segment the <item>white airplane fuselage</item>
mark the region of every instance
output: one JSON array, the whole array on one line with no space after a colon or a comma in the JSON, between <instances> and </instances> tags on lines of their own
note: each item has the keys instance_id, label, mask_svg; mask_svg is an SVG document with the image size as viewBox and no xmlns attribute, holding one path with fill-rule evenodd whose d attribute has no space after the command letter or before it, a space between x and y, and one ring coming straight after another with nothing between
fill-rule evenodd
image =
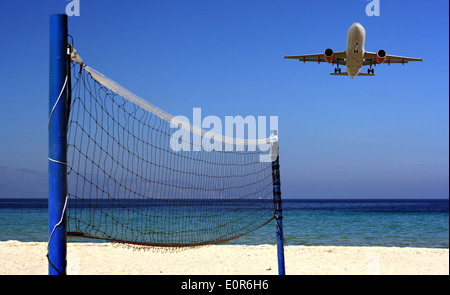
<instances>
[{"instance_id":1,"label":"white airplane fuselage","mask_svg":"<svg viewBox=\"0 0 450 295\"><path fill-rule=\"evenodd\" d=\"M347 35L347 47L345 51L346 53L346 68L348 74L352 79L358 75L362 67L364 59L364 55L365 29L361 24L357 23L353 23L348 30Z\"/></svg>"}]
</instances>

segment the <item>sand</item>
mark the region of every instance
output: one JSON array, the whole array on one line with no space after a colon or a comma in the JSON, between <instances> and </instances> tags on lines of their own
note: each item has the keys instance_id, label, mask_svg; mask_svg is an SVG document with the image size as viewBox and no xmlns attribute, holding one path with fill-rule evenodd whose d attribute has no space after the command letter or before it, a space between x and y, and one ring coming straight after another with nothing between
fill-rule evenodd
<instances>
[{"instance_id":1,"label":"sand","mask_svg":"<svg viewBox=\"0 0 450 295\"><path fill-rule=\"evenodd\" d=\"M276 246L271 245L251 246L217 245L174 252L150 251L145 251L128 248L116 244L102 243L68 243L68 259L67 273L75 275L107 275L112 274L139 275L278 275ZM286 274L297 275L433 275L449 275L449 249L408 248L386 247L359 247L285 246ZM0 243L0 275L45 275L48 271L46 253L47 243L8 241Z\"/></svg>"}]
</instances>

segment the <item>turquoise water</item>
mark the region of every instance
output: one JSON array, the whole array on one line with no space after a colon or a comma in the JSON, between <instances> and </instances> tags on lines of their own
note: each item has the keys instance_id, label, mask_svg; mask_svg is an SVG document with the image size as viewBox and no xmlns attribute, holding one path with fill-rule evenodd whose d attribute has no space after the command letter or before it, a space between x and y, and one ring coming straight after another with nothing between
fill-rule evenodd
<instances>
[{"instance_id":1,"label":"turquoise water","mask_svg":"<svg viewBox=\"0 0 450 295\"><path fill-rule=\"evenodd\" d=\"M411 247L449 248L449 200L284 200L283 205L283 224L285 241L287 245L325 246L386 246ZM14 240L25 241L47 241L48 233L48 223L47 200L33 199L0 199L0 241ZM245 236L226 243L247 245L260 244L276 244L274 221L269 224ZM68 237L68 242L97 242L94 240Z\"/></svg>"},{"instance_id":2,"label":"turquoise water","mask_svg":"<svg viewBox=\"0 0 450 295\"><path fill-rule=\"evenodd\" d=\"M285 240L288 245L325 246L384 246L449 248L449 229L448 225L449 217L448 213L405 213L339 212L291 212L287 211L284 215L283 223ZM264 235L269 244L273 244L273 231L269 225L259 231L249 234L246 239L255 243L262 238L258 235ZM239 239L230 243L240 244Z\"/></svg>"}]
</instances>

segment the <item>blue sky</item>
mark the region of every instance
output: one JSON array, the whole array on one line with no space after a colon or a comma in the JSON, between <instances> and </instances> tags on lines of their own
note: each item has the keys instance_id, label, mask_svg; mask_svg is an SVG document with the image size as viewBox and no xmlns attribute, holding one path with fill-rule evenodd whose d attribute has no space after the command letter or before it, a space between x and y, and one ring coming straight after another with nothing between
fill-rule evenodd
<instances>
[{"instance_id":1,"label":"blue sky","mask_svg":"<svg viewBox=\"0 0 450 295\"><path fill-rule=\"evenodd\" d=\"M202 107L202 115L231 116L279 116L279 124L282 191L284 198L449 198L449 1L394 1L380 0L380 16L368 17L364 9L369 2L364 0L290 1L195 0L175 1L94 1L80 0L80 16L69 17L69 32L73 37L75 46L85 62L150 102L172 114L192 117L192 107ZM49 14L64 13L69 0L37 1L23 0L19 1L0 1L0 52L2 56L0 98L0 167L47 172L47 151ZM331 65L304 64L291 60L283 60L283 56L322 52L329 47L336 51L345 50L347 29L354 22L360 22L366 29L365 49L369 51L386 50L388 54L421 57L425 61L406 65L376 66L375 77L333 77L328 74L334 70Z\"/></svg>"}]
</instances>

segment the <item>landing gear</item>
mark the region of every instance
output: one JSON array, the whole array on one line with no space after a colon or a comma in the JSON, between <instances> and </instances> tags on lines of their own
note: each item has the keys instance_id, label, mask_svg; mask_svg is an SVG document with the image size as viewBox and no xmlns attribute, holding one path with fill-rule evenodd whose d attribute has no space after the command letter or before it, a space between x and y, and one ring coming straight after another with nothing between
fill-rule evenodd
<instances>
[{"instance_id":1,"label":"landing gear","mask_svg":"<svg viewBox=\"0 0 450 295\"><path fill-rule=\"evenodd\" d=\"M374 69L372 69L373 62L371 60L370 63L370 68L368 70L368 74L374 74Z\"/></svg>"},{"instance_id":2,"label":"landing gear","mask_svg":"<svg viewBox=\"0 0 450 295\"><path fill-rule=\"evenodd\" d=\"M339 61L337 61L336 68L334 70L335 75L337 73L341 73L341 69L339 67Z\"/></svg>"},{"instance_id":3,"label":"landing gear","mask_svg":"<svg viewBox=\"0 0 450 295\"><path fill-rule=\"evenodd\" d=\"M359 44L360 43L356 42L355 41L354 46L355 44L354 53L358 53L359 52L358 48Z\"/></svg>"}]
</instances>

